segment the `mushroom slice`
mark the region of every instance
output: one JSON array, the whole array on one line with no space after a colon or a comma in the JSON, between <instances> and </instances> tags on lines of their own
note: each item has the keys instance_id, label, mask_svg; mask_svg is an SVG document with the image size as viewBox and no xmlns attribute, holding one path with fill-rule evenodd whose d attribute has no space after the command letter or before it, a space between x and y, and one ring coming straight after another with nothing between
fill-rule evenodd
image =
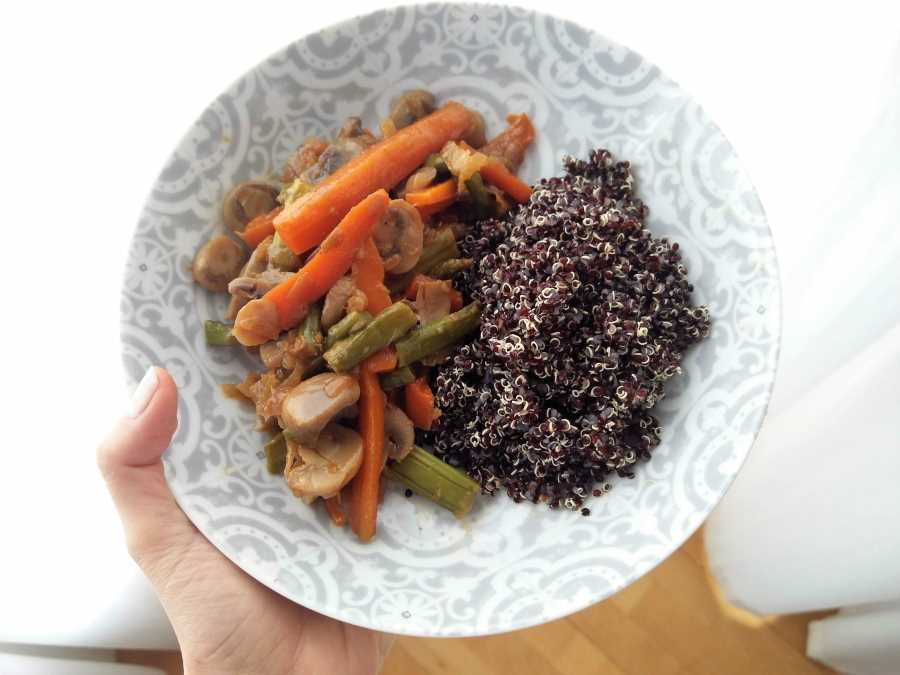
<instances>
[{"instance_id":1,"label":"mushroom slice","mask_svg":"<svg viewBox=\"0 0 900 675\"><path fill-rule=\"evenodd\" d=\"M314 445L321 430L344 409L357 402L360 392L359 386L355 379L348 375L333 373L322 373L304 381L292 389L283 402L281 412L282 425L298 443L310 447Z\"/></svg>"},{"instance_id":2,"label":"mushroom slice","mask_svg":"<svg viewBox=\"0 0 900 675\"><path fill-rule=\"evenodd\" d=\"M252 252L249 259L240 272L239 277L255 277L267 269L268 265L268 250L273 240L273 236L270 235L259 244ZM247 303L250 298L246 296L232 293L232 297L226 312L225 318L228 320L234 320L239 310Z\"/></svg>"},{"instance_id":3,"label":"mushroom slice","mask_svg":"<svg viewBox=\"0 0 900 675\"><path fill-rule=\"evenodd\" d=\"M250 301L239 310L235 318L232 331L235 338L243 345L247 347L259 346L277 337L280 331L280 318L275 304L258 299Z\"/></svg>"},{"instance_id":4,"label":"mushroom slice","mask_svg":"<svg viewBox=\"0 0 900 675\"><path fill-rule=\"evenodd\" d=\"M319 157L328 146L327 142L319 138L312 138L307 140L294 151L285 164L282 175L282 182L286 184L290 184L317 161Z\"/></svg>"},{"instance_id":5,"label":"mushroom slice","mask_svg":"<svg viewBox=\"0 0 900 675\"><path fill-rule=\"evenodd\" d=\"M285 353L285 344L283 340L272 340L259 346L259 355L263 363L267 369L272 370L282 367L283 360Z\"/></svg>"},{"instance_id":6,"label":"mushroom slice","mask_svg":"<svg viewBox=\"0 0 900 675\"><path fill-rule=\"evenodd\" d=\"M195 281L206 289L215 292L226 292L229 283L240 273L245 260L246 255L242 247L227 236L221 235L208 240L198 251L192 265L192 274Z\"/></svg>"},{"instance_id":7,"label":"mushroom slice","mask_svg":"<svg viewBox=\"0 0 900 675\"><path fill-rule=\"evenodd\" d=\"M355 476L361 464L363 455L362 440L357 432L337 424L329 424L323 429L314 445L306 445L289 441L284 475L287 483L294 495L306 501L311 501L318 497L327 498L334 496Z\"/></svg>"},{"instance_id":8,"label":"mushroom slice","mask_svg":"<svg viewBox=\"0 0 900 675\"><path fill-rule=\"evenodd\" d=\"M262 272L255 276L240 276L232 280L228 285L228 291L232 296L244 298L248 300L259 298L283 281L293 276L293 273L271 269Z\"/></svg>"},{"instance_id":9,"label":"mushroom slice","mask_svg":"<svg viewBox=\"0 0 900 675\"><path fill-rule=\"evenodd\" d=\"M223 219L226 226L233 232L243 231L246 225L257 216L268 213L278 206L277 199L279 191L276 187L261 181L247 181L237 185L228 193L223 203Z\"/></svg>"},{"instance_id":10,"label":"mushroom slice","mask_svg":"<svg viewBox=\"0 0 900 675\"><path fill-rule=\"evenodd\" d=\"M338 133L336 137L338 141L349 140L353 140L364 148L374 144L377 140L368 129L363 129L360 117L353 116L347 118Z\"/></svg>"},{"instance_id":11,"label":"mushroom slice","mask_svg":"<svg viewBox=\"0 0 900 675\"><path fill-rule=\"evenodd\" d=\"M359 118L351 117L344 124L333 143L327 146L314 163L304 170L299 177L304 183L315 185L331 174L358 155L375 142L375 138L369 131L362 128Z\"/></svg>"},{"instance_id":12,"label":"mushroom slice","mask_svg":"<svg viewBox=\"0 0 900 675\"><path fill-rule=\"evenodd\" d=\"M472 116L472 124L461 140L465 142L473 148L478 149L486 144L486 128L485 121L482 115L476 111L469 109Z\"/></svg>"},{"instance_id":13,"label":"mushroom slice","mask_svg":"<svg viewBox=\"0 0 900 675\"><path fill-rule=\"evenodd\" d=\"M434 167L428 166L423 166L410 176L405 183L404 192L413 192L424 189L433 183L437 175L437 171Z\"/></svg>"},{"instance_id":14,"label":"mushroom slice","mask_svg":"<svg viewBox=\"0 0 900 675\"><path fill-rule=\"evenodd\" d=\"M321 326L326 330L339 321L344 315L348 301L351 297L356 289L355 285L349 276L345 276L340 279L330 288L325 297L321 317Z\"/></svg>"},{"instance_id":15,"label":"mushroom slice","mask_svg":"<svg viewBox=\"0 0 900 675\"><path fill-rule=\"evenodd\" d=\"M389 117L397 130L410 125L429 114L435 110L435 95L425 90L411 90L403 93L391 102L391 109Z\"/></svg>"},{"instance_id":16,"label":"mushroom slice","mask_svg":"<svg viewBox=\"0 0 900 675\"><path fill-rule=\"evenodd\" d=\"M402 199L395 199L390 202L387 213L373 231L373 239L384 262L384 271L394 274L402 274L412 269L421 257L423 242L423 225L421 216L416 208Z\"/></svg>"},{"instance_id":17,"label":"mushroom slice","mask_svg":"<svg viewBox=\"0 0 900 675\"><path fill-rule=\"evenodd\" d=\"M385 427L385 450L388 457L397 461L404 459L413 449L415 441L415 432L413 423L407 415L398 407L392 404L388 404L385 409L384 423Z\"/></svg>"}]
</instances>

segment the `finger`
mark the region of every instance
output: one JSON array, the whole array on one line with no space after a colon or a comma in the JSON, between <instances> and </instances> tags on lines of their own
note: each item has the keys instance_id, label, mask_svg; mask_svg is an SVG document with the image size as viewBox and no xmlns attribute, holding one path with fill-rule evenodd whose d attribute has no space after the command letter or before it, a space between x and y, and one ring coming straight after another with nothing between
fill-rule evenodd
<instances>
[{"instance_id":1,"label":"finger","mask_svg":"<svg viewBox=\"0 0 900 675\"><path fill-rule=\"evenodd\" d=\"M154 558L193 533L193 527L176 503L165 480L161 458L177 428L177 391L171 376L162 368L150 368L133 394L129 414L119 420L112 431L97 450L97 460L123 524L129 551L145 571L153 564Z\"/></svg>"}]
</instances>

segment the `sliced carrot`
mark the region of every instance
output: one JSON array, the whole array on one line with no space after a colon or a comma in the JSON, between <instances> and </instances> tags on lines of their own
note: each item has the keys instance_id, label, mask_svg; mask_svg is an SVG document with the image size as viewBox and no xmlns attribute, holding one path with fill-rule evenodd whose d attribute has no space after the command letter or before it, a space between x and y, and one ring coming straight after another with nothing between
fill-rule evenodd
<instances>
[{"instance_id":1,"label":"sliced carrot","mask_svg":"<svg viewBox=\"0 0 900 675\"><path fill-rule=\"evenodd\" d=\"M405 386L404 393L405 412L416 427L425 430L430 430L433 423L440 414L436 407L433 394L425 378L420 377L413 382Z\"/></svg>"},{"instance_id":2,"label":"sliced carrot","mask_svg":"<svg viewBox=\"0 0 900 675\"><path fill-rule=\"evenodd\" d=\"M444 181L420 190L406 193L404 199L409 203L415 206L436 204L444 202L455 198L457 194L457 183L455 179L451 178Z\"/></svg>"},{"instance_id":3,"label":"sliced carrot","mask_svg":"<svg viewBox=\"0 0 900 675\"><path fill-rule=\"evenodd\" d=\"M326 509L333 524L339 527L343 527L346 522L346 516L341 506L340 494L333 497L325 499L324 501Z\"/></svg>"},{"instance_id":4,"label":"sliced carrot","mask_svg":"<svg viewBox=\"0 0 900 675\"><path fill-rule=\"evenodd\" d=\"M404 200L416 207L423 219L427 218L443 210L451 205L456 201L457 193L457 181L452 178L422 190L405 193Z\"/></svg>"},{"instance_id":5,"label":"sliced carrot","mask_svg":"<svg viewBox=\"0 0 900 675\"><path fill-rule=\"evenodd\" d=\"M280 283L264 295L263 300L272 302L277 309L281 331L293 327L304 314L309 304L322 297L350 268L359 249L370 236L375 225L386 213L390 199L385 190L377 190L351 209L305 265L291 277Z\"/></svg>"},{"instance_id":6,"label":"sliced carrot","mask_svg":"<svg viewBox=\"0 0 900 675\"><path fill-rule=\"evenodd\" d=\"M352 496L351 527L361 541L367 542L375 535L376 523L384 448L384 418L386 399L379 383L378 375L366 360L360 367L359 429L363 444L363 461L352 482ZM376 355L369 359L376 359Z\"/></svg>"},{"instance_id":7,"label":"sliced carrot","mask_svg":"<svg viewBox=\"0 0 900 675\"><path fill-rule=\"evenodd\" d=\"M429 205L417 206L415 207L419 212L421 218L425 220L443 211L456 202L456 198L449 200Z\"/></svg>"},{"instance_id":8,"label":"sliced carrot","mask_svg":"<svg viewBox=\"0 0 900 675\"><path fill-rule=\"evenodd\" d=\"M291 203L275 220L275 226L286 246L298 254L310 249L320 243L354 205L375 190L393 188L422 165L430 154L438 152L447 141L462 137L471 128L474 118L471 112L459 103L449 102L436 111L375 144L340 168L320 183L306 198Z\"/></svg>"},{"instance_id":9,"label":"sliced carrot","mask_svg":"<svg viewBox=\"0 0 900 675\"><path fill-rule=\"evenodd\" d=\"M376 373L382 373L389 372L397 368L397 357L395 349L389 346L382 349L368 358L366 362L369 369Z\"/></svg>"},{"instance_id":10,"label":"sliced carrot","mask_svg":"<svg viewBox=\"0 0 900 675\"><path fill-rule=\"evenodd\" d=\"M365 294L367 300L366 311L375 316L392 304L389 292L384 284L384 267L382 259L372 238L370 236L363 245L352 264L351 271L351 277L356 287Z\"/></svg>"},{"instance_id":11,"label":"sliced carrot","mask_svg":"<svg viewBox=\"0 0 900 675\"><path fill-rule=\"evenodd\" d=\"M513 199L520 203L524 203L528 201L532 193L531 187L526 184L513 174L500 162L493 161L480 169L481 176L484 180L502 190Z\"/></svg>"},{"instance_id":12,"label":"sliced carrot","mask_svg":"<svg viewBox=\"0 0 900 675\"><path fill-rule=\"evenodd\" d=\"M274 219L281 213L282 207L277 207L268 213L258 216L250 221L242 232L238 232L237 234L251 250L256 248L261 242L269 236L275 233Z\"/></svg>"},{"instance_id":13,"label":"sliced carrot","mask_svg":"<svg viewBox=\"0 0 900 675\"><path fill-rule=\"evenodd\" d=\"M375 534L377 509L384 493L380 478L384 448L384 413L386 398L380 386L378 374L395 370L397 363L396 351L391 347L387 347L372 355L361 365L360 372L359 429L363 440L363 462L352 482L351 528L362 541L369 541ZM392 303L383 284L384 272L382 261L373 241L370 236L357 259L357 263L354 267L354 280L367 297L367 308L375 314L377 307L384 302L382 294L386 296L386 307Z\"/></svg>"}]
</instances>

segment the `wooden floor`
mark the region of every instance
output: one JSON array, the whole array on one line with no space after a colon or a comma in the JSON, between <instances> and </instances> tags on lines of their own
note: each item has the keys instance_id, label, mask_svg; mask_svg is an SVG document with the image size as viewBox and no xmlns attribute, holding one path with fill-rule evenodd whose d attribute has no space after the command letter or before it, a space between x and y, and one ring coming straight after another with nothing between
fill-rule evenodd
<instances>
[{"instance_id":1,"label":"wooden floor","mask_svg":"<svg viewBox=\"0 0 900 675\"><path fill-rule=\"evenodd\" d=\"M807 623L826 613L762 618L742 613L723 604L706 569L701 533L697 533L670 558L645 577L608 600L569 617L535 628L492 637L461 639L437 639L397 638L381 675L495 675L512 673L550 675L588 674L605 675L739 675L774 674L808 675L834 672L804 657ZM160 666L170 675L183 675L178 653L120 652L120 661Z\"/></svg>"}]
</instances>

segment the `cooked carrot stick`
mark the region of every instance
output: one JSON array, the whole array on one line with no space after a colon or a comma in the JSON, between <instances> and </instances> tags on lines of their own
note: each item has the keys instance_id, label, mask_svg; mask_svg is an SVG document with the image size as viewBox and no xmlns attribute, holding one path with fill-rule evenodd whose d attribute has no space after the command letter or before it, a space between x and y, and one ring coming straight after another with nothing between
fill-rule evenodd
<instances>
[{"instance_id":1,"label":"cooked carrot stick","mask_svg":"<svg viewBox=\"0 0 900 675\"><path fill-rule=\"evenodd\" d=\"M429 205L454 199L457 194L457 182L452 178L423 189L406 193L404 199L409 203L415 206L423 205Z\"/></svg>"},{"instance_id":2,"label":"cooked carrot stick","mask_svg":"<svg viewBox=\"0 0 900 675\"><path fill-rule=\"evenodd\" d=\"M437 214L452 205L456 201L454 200L423 206L416 206L420 216L424 221L432 216Z\"/></svg>"},{"instance_id":3,"label":"cooked carrot stick","mask_svg":"<svg viewBox=\"0 0 900 675\"><path fill-rule=\"evenodd\" d=\"M384 446L384 418L386 399L380 387L378 376L366 360L360 368L359 429L363 443L363 458L361 466L352 482L351 527L363 543L369 541L375 534Z\"/></svg>"},{"instance_id":4,"label":"cooked carrot stick","mask_svg":"<svg viewBox=\"0 0 900 675\"><path fill-rule=\"evenodd\" d=\"M334 525L342 528L346 522L346 516L342 508L341 503L340 495L336 495L336 496L324 499L326 509Z\"/></svg>"},{"instance_id":5,"label":"cooked carrot stick","mask_svg":"<svg viewBox=\"0 0 900 675\"><path fill-rule=\"evenodd\" d=\"M447 141L463 136L473 124L474 116L461 103L449 102L433 113L375 144L340 168L322 182L305 198L292 203L275 219L275 226L286 246L298 254L319 244L355 204L376 189L391 189L416 170L431 154L439 151Z\"/></svg>"},{"instance_id":6,"label":"cooked carrot stick","mask_svg":"<svg viewBox=\"0 0 900 675\"><path fill-rule=\"evenodd\" d=\"M456 201L457 193L457 181L452 178L422 190L406 193L404 199L409 203L415 206L423 219L427 218L445 209Z\"/></svg>"},{"instance_id":7,"label":"cooked carrot stick","mask_svg":"<svg viewBox=\"0 0 900 675\"><path fill-rule=\"evenodd\" d=\"M351 276L356 288L363 292L367 299L366 311L373 315L376 315L392 304L389 292L384 284L384 264L373 240L370 236L363 245L352 264L351 271Z\"/></svg>"},{"instance_id":8,"label":"cooked carrot stick","mask_svg":"<svg viewBox=\"0 0 900 675\"><path fill-rule=\"evenodd\" d=\"M433 422L440 414L436 407L433 394L425 378L419 378L404 387L404 395L405 412L416 427L425 430L430 430Z\"/></svg>"},{"instance_id":9,"label":"cooked carrot stick","mask_svg":"<svg viewBox=\"0 0 900 675\"><path fill-rule=\"evenodd\" d=\"M282 212L282 207L277 207L270 212L258 216L253 219L247 224L242 232L238 232L237 234L251 250L256 248L262 241L275 232L274 219Z\"/></svg>"},{"instance_id":10,"label":"cooked carrot stick","mask_svg":"<svg viewBox=\"0 0 900 675\"><path fill-rule=\"evenodd\" d=\"M375 225L386 213L390 200L385 190L377 190L351 209L312 257L299 271L267 292L261 299L251 301L240 310L235 320L233 333L237 340L246 346L256 346L277 337L279 333L292 327L305 315L309 304L322 297L349 269L359 249L370 236Z\"/></svg>"},{"instance_id":11,"label":"cooked carrot stick","mask_svg":"<svg viewBox=\"0 0 900 675\"><path fill-rule=\"evenodd\" d=\"M532 189L513 174L500 162L493 161L480 169L481 176L484 180L502 190L513 199L520 203L524 203L528 201L532 193Z\"/></svg>"},{"instance_id":12,"label":"cooked carrot stick","mask_svg":"<svg viewBox=\"0 0 900 675\"><path fill-rule=\"evenodd\" d=\"M390 201L386 190L378 190L364 199L347 213L332 233L327 237L313 257L296 273L279 309L279 315L288 321L282 321L282 329L290 328L294 324L293 314L294 308L307 306L324 295L350 268L361 246L368 240L374 227L386 213ZM278 295L271 299L278 304Z\"/></svg>"}]
</instances>

